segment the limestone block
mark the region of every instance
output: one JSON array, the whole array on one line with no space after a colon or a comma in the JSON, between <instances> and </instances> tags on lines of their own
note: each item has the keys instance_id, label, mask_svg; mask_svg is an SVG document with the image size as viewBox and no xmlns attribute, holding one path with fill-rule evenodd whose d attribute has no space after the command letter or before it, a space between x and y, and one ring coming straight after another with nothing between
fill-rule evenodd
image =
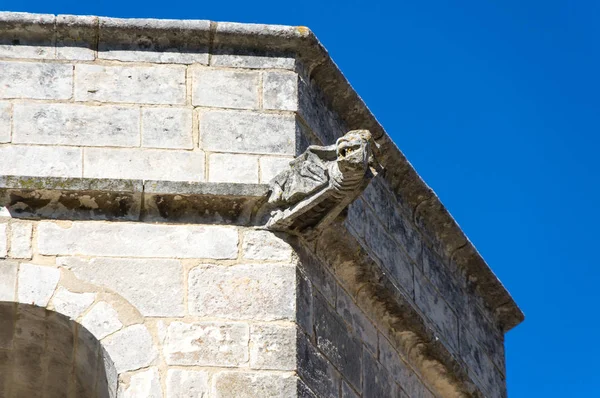
<instances>
[{"instance_id":1,"label":"limestone block","mask_svg":"<svg viewBox=\"0 0 600 398\"><path fill-rule=\"evenodd\" d=\"M397 390L397 386L388 373L366 350L363 355L364 368L363 379L363 397L368 398L390 398L400 396Z\"/></svg>"},{"instance_id":2,"label":"limestone block","mask_svg":"<svg viewBox=\"0 0 600 398\"><path fill-rule=\"evenodd\" d=\"M425 245L423 248L421 256L423 273L436 288L442 296L454 309L460 313L467 308L467 299L468 295L467 290L466 279L461 275L451 269L435 252Z\"/></svg>"},{"instance_id":3,"label":"limestone block","mask_svg":"<svg viewBox=\"0 0 600 398\"><path fill-rule=\"evenodd\" d=\"M191 270L188 279L188 294L189 312L195 316L241 319L250 319L266 321L275 320L293 320L295 316L295 268L289 265L261 264L224 266L204 264Z\"/></svg>"},{"instance_id":4,"label":"limestone block","mask_svg":"<svg viewBox=\"0 0 600 398\"><path fill-rule=\"evenodd\" d=\"M77 319L95 300L96 294L92 293L75 293L68 290L61 286L59 286L52 299L52 303L54 310L73 319Z\"/></svg>"},{"instance_id":5,"label":"limestone block","mask_svg":"<svg viewBox=\"0 0 600 398\"><path fill-rule=\"evenodd\" d=\"M406 393L411 397L426 397L427 390L411 367L407 364L401 358L398 352L396 351L385 337L381 336L379 342L379 361L395 381L400 384Z\"/></svg>"},{"instance_id":6,"label":"limestone block","mask_svg":"<svg viewBox=\"0 0 600 398\"><path fill-rule=\"evenodd\" d=\"M264 156L259 159L260 171L260 183L268 183L274 177L282 171L287 169L289 167L289 163L294 159L290 157L278 157Z\"/></svg>"},{"instance_id":7,"label":"limestone block","mask_svg":"<svg viewBox=\"0 0 600 398\"><path fill-rule=\"evenodd\" d=\"M182 181L204 181L204 168L205 156L203 152L180 151L170 150L158 150L90 148L84 152L84 177L91 178L107 178Z\"/></svg>"},{"instance_id":8,"label":"limestone block","mask_svg":"<svg viewBox=\"0 0 600 398\"><path fill-rule=\"evenodd\" d=\"M113 223L107 224L92 222L74 222L70 228L64 228L51 222L41 222L38 226L37 244L40 254L55 255L76 255L118 257L192 258L232 259L237 257L238 232L236 228L230 227L190 225L168 225L136 223Z\"/></svg>"},{"instance_id":9,"label":"limestone block","mask_svg":"<svg viewBox=\"0 0 600 398\"><path fill-rule=\"evenodd\" d=\"M3 23L3 31L0 40L0 57L5 58L53 59L55 56L54 38L55 20L55 16L47 14L36 14L13 12L3 12L0 19ZM22 33L26 28L27 34Z\"/></svg>"},{"instance_id":10,"label":"limestone block","mask_svg":"<svg viewBox=\"0 0 600 398\"><path fill-rule=\"evenodd\" d=\"M209 176L208 178L210 182L254 183L258 183L258 157L250 155L228 154L211 154L209 158Z\"/></svg>"},{"instance_id":11,"label":"limestone block","mask_svg":"<svg viewBox=\"0 0 600 398\"><path fill-rule=\"evenodd\" d=\"M296 352L295 348L296 336L296 326L293 324L253 324L250 329L250 367L256 369L291 370L296 370Z\"/></svg>"},{"instance_id":12,"label":"limestone block","mask_svg":"<svg viewBox=\"0 0 600 398\"><path fill-rule=\"evenodd\" d=\"M315 347L311 343L306 336L300 333L298 337L298 350L297 354L298 358L298 374L311 390L315 392L318 397L323 398L339 398L341 379L339 374L335 369Z\"/></svg>"},{"instance_id":13,"label":"limestone block","mask_svg":"<svg viewBox=\"0 0 600 398\"><path fill-rule=\"evenodd\" d=\"M13 258L19 258L30 259L32 256L32 241L33 226L31 223L19 222L15 222L10 225L10 249L9 256Z\"/></svg>"},{"instance_id":14,"label":"limestone block","mask_svg":"<svg viewBox=\"0 0 600 398\"><path fill-rule=\"evenodd\" d=\"M0 103L0 143L5 143L11 141L11 103Z\"/></svg>"},{"instance_id":15,"label":"limestone block","mask_svg":"<svg viewBox=\"0 0 600 398\"><path fill-rule=\"evenodd\" d=\"M5 260L0 260L0 301L15 301L15 293L17 277L18 263L16 262Z\"/></svg>"},{"instance_id":16,"label":"limestone block","mask_svg":"<svg viewBox=\"0 0 600 398\"><path fill-rule=\"evenodd\" d=\"M167 373L166 384L166 398L195 398L207 396L210 390L209 381L209 376L208 372L200 370L169 369Z\"/></svg>"},{"instance_id":17,"label":"limestone block","mask_svg":"<svg viewBox=\"0 0 600 398\"><path fill-rule=\"evenodd\" d=\"M285 241L274 234L273 232L260 230L252 230L254 231L249 231L244 234L242 253L243 258L250 260L261 260L287 262L291 261L292 249Z\"/></svg>"},{"instance_id":18,"label":"limestone block","mask_svg":"<svg viewBox=\"0 0 600 398\"><path fill-rule=\"evenodd\" d=\"M198 106L245 109L257 109L259 105L259 73L255 72L250 72L223 70L208 68L194 68L192 71L192 104Z\"/></svg>"},{"instance_id":19,"label":"limestone block","mask_svg":"<svg viewBox=\"0 0 600 398\"><path fill-rule=\"evenodd\" d=\"M296 61L294 57L248 54L237 54L225 52L213 54L211 58L211 66L220 66L250 69L279 69L294 70L296 67Z\"/></svg>"},{"instance_id":20,"label":"limestone block","mask_svg":"<svg viewBox=\"0 0 600 398\"><path fill-rule=\"evenodd\" d=\"M179 261L168 259L98 258L87 260L83 260L75 258L61 258L58 263L71 269L77 278L96 285L101 286L116 292L137 308L143 316L168 316L172 317L184 315L183 269Z\"/></svg>"},{"instance_id":21,"label":"limestone block","mask_svg":"<svg viewBox=\"0 0 600 398\"><path fill-rule=\"evenodd\" d=\"M410 258L418 264L422 261L421 258L423 244L421 235L416 228L407 215L397 208L395 208L389 217L389 229L393 238L400 242Z\"/></svg>"},{"instance_id":22,"label":"limestone block","mask_svg":"<svg viewBox=\"0 0 600 398\"><path fill-rule=\"evenodd\" d=\"M76 101L90 101L151 104L169 104L180 105L185 104L186 99L185 66L107 66L78 64L75 68L75 80L74 97Z\"/></svg>"},{"instance_id":23,"label":"limestone block","mask_svg":"<svg viewBox=\"0 0 600 398\"><path fill-rule=\"evenodd\" d=\"M102 343L113 362L118 373L139 369L151 365L158 355L156 348L153 343L152 337L145 326L140 324L136 324L125 328L105 338Z\"/></svg>"},{"instance_id":24,"label":"limestone block","mask_svg":"<svg viewBox=\"0 0 600 398\"><path fill-rule=\"evenodd\" d=\"M348 324L353 328L354 332L362 342L373 354L377 354L377 348L378 334L376 329L373 324L342 289L338 287L336 306L337 311Z\"/></svg>"},{"instance_id":25,"label":"limestone block","mask_svg":"<svg viewBox=\"0 0 600 398\"><path fill-rule=\"evenodd\" d=\"M131 375L128 383L122 383L119 385L117 398L161 398L163 397L159 372L157 367L151 367L146 370L140 371Z\"/></svg>"},{"instance_id":26,"label":"limestone block","mask_svg":"<svg viewBox=\"0 0 600 398\"><path fill-rule=\"evenodd\" d=\"M199 117L201 140L201 147L206 150L218 152L253 153L294 155L295 149L295 139L296 123L293 115L266 114L247 111L210 110L200 112Z\"/></svg>"},{"instance_id":27,"label":"limestone block","mask_svg":"<svg viewBox=\"0 0 600 398\"><path fill-rule=\"evenodd\" d=\"M18 276L18 302L23 303L31 304L43 307L47 305L51 297L55 290L60 277L60 270L54 267L31 264L20 264Z\"/></svg>"},{"instance_id":28,"label":"limestone block","mask_svg":"<svg viewBox=\"0 0 600 398\"><path fill-rule=\"evenodd\" d=\"M7 223L0 223L0 258L5 258L7 255L7 243L8 239L7 232Z\"/></svg>"},{"instance_id":29,"label":"limestone block","mask_svg":"<svg viewBox=\"0 0 600 398\"><path fill-rule=\"evenodd\" d=\"M98 17L90 16L58 15L56 18L56 55L57 59L63 59L89 61L95 59L95 53L94 48L97 42L97 35Z\"/></svg>"},{"instance_id":30,"label":"limestone block","mask_svg":"<svg viewBox=\"0 0 600 398\"><path fill-rule=\"evenodd\" d=\"M298 77L296 73L270 72L265 72L263 75L263 108L267 109L293 111L297 111L298 107Z\"/></svg>"},{"instance_id":31,"label":"limestone block","mask_svg":"<svg viewBox=\"0 0 600 398\"><path fill-rule=\"evenodd\" d=\"M479 344L473 335L463 327L460 333L460 351L461 357L468 367L468 372L475 381L486 393L485 395L494 398L506 398L506 392L505 390L506 384L501 372L494 364Z\"/></svg>"},{"instance_id":32,"label":"limestone block","mask_svg":"<svg viewBox=\"0 0 600 398\"><path fill-rule=\"evenodd\" d=\"M342 381L342 398L360 398L358 394L344 381Z\"/></svg>"},{"instance_id":33,"label":"limestone block","mask_svg":"<svg viewBox=\"0 0 600 398\"><path fill-rule=\"evenodd\" d=\"M66 64L11 62L0 62L0 98L19 98L63 100L71 98L73 87L73 65Z\"/></svg>"},{"instance_id":34,"label":"limestone block","mask_svg":"<svg viewBox=\"0 0 600 398\"><path fill-rule=\"evenodd\" d=\"M465 310L465 316L462 323L467 330L472 334L492 361L503 374L505 374L506 369L505 359L504 336L496 324L487 316L483 314L487 313L477 305L473 296L469 296Z\"/></svg>"},{"instance_id":35,"label":"limestone block","mask_svg":"<svg viewBox=\"0 0 600 398\"><path fill-rule=\"evenodd\" d=\"M192 126L192 110L185 108L176 108L172 107L168 108L156 107L151 108L142 108L142 146L154 148L189 149L193 149Z\"/></svg>"},{"instance_id":36,"label":"limestone block","mask_svg":"<svg viewBox=\"0 0 600 398\"><path fill-rule=\"evenodd\" d=\"M287 398L296 396L296 389L297 379L295 375L291 373L276 373L276 374L249 372L231 372L226 371L217 373L213 378L212 396L216 398L228 398L232 397L241 398L253 398L257 397L266 398Z\"/></svg>"},{"instance_id":37,"label":"limestone block","mask_svg":"<svg viewBox=\"0 0 600 398\"><path fill-rule=\"evenodd\" d=\"M42 176L73 177L81 177L82 173L81 152L81 148L54 147L46 146L18 146L12 145L8 146L0 147L0 174L7 175ZM32 159L44 159L44 162L37 161L32 163Z\"/></svg>"},{"instance_id":38,"label":"limestone block","mask_svg":"<svg viewBox=\"0 0 600 398\"><path fill-rule=\"evenodd\" d=\"M120 322L118 314L111 305L106 302L102 301L95 304L83 317L80 323L95 336L99 340L100 340L122 328L123 324Z\"/></svg>"},{"instance_id":39,"label":"limestone block","mask_svg":"<svg viewBox=\"0 0 600 398\"><path fill-rule=\"evenodd\" d=\"M13 138L13 143L65 145L96 146L122 146L127 147L138 146L140 141L140 120L138 108L111 106L104 106L100 107L69 104L27 104L15 104L13 122L14 127Z\"/></svg>"},{"instance_id":40,"label":"limestone block","mask_svg":"<svg viewBox=\"0 0 600 398\"><path fill-rule=\"evenodd\" d=\"M163 347L164 358L168 365L188 365L236 367L246 363L249 358L248 350L249 330L248 325L240 323L204 322L187 323L176 321L169 324Z\"/></svg>"}]
</instances>

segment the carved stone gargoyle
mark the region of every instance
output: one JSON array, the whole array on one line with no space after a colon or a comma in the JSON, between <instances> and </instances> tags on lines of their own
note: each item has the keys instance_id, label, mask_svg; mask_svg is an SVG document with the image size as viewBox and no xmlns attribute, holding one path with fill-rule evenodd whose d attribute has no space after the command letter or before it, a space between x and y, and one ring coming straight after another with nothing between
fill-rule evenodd
<instances>
[{"instance_id":1,"label":"carved stone gargoyle","mask_svg":"<svg viewBox=\"0 0 600 398\"><path fill-rule=\"evenodd\" d=\"M290 162L289 167L271 180L266 208L270 213L270 218L266 221L265 228L276 231L283 231L310 239L316 237L320 231L334 220L366 187L378 168L373 155L375 144L368 130L353 130L339 138L333 146L309 146L305 152Z\"/></svg>"}]
</instances>

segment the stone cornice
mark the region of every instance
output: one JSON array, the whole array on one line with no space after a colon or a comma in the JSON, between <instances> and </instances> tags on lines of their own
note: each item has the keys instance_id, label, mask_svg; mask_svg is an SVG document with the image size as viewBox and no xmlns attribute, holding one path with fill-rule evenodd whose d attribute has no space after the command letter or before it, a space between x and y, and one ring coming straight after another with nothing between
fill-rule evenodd
<instances>
[{"instance_id":1,"label":"stone cornice","mask_svg":"<svg viewBox=\"0 0 600 398\"><path fill-rule=\"evenodd\" d=\"M304 74L319 87L330 107L337 112L348 129L369 129L380 148L379 162L386 170L385 178L394 192L399 202L412 211L413 218L422 231L445 256L447 261L453 261L463 269L488 306L494 310L505 332L520 323L525 317L512 298L429 186L419 176L347 80L314 34L307 27L231 23L194 20L123 19L81 16L63 16L17 13L0 13L0 44L29 44L53 46L79 46L101 51L110 47L125 51L131 49L137 51L166 51L184 53L206 53L209 60L210 55L222 52L232 52L256 54L290 54L295 56L303 66ZM135 46L131 44L132 39L136 41Z\"/></svg>"}]
</instances>

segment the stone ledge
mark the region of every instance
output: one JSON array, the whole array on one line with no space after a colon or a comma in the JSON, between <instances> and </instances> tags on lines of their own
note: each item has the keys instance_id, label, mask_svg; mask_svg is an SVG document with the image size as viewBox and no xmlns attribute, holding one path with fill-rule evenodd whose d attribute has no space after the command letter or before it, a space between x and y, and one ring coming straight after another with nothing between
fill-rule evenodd
<instances>
[{"instance_id":1,"label":"stone ledge","mask_svg":"<svg viewBox=\"0 0 600 398\"><path fill-rule=\"evenodd\" d=\"M258 206L265 195L268 187L260 184L243 184L109 179L40 177L24 176L0 176L0 206L4 206L10 215L17 218L32 218L118 220L137 221L223 223L227 224L246 225L250 223L253 210Z\"/></svg>"},{"instance_id":2,"label":"stone ledge","mask_svg":"<svg viewBox=\"0 0 600 398\"><path fill-rule=\"evenodd\" d=\"M433 191L420 177L347 80L315 35L306 27L199 21L145 19L122 19L98 17L0 12L0 44L13 44L14 39L21 44L54 47L67 46L82 47L93 51L116 50L150 54L147 60L154 62L175 62L170 54L164 58L152 56L152 52L217 54L225 52L244 54L293 54L302 64L309 76L322 91L328 105L339 114L347 129L369 129L380 147L379 161L387 170L385 178L399 201L412 212L412 216L449 261L453 261L464 269L489 307L494 311L505 332L523 321L524 316L512 298ZM179 63L208 63L208 58L183 57ZM136 34L144 40L135 42Z\"/></svg>"}]
</instances>

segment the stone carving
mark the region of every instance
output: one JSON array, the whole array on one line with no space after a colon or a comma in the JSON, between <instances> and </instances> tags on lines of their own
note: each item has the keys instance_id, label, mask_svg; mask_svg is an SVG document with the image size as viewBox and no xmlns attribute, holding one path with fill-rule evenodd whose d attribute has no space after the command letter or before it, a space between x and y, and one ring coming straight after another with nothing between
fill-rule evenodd
<instances>
[{"instance_id":1,"label":"stone carving","mask_svg":"<svg viewBox=\"0 0 600 398\"><path fill-rule=\"evenodd\" d=\"M286 232L311 238L338 216L344 208L354 200L364 189L374 174L377 167L373 154L375 144L368 130L354 130L339 138L333 146L309 146L305 152L289 163L290 167L272 179L268 195L267 209L271 210L269 218L265 225L267 229Z\"/></svg>"}]
</instances>

